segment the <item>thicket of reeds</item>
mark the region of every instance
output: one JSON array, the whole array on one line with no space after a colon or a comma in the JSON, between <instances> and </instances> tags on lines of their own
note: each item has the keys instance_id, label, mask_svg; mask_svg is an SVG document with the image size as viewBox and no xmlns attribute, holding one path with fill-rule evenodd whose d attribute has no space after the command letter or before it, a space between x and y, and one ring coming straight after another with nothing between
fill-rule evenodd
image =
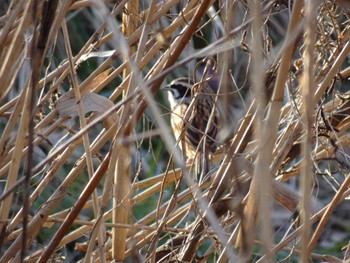
<instances>
[{"instance_id":1,"label":"thicket of reeds","mask_svg":"<svg viewBox=\"0 0 350 263\"><path fill-rule=\"evenodd\" d=\"M260 1L166 0L72 1L4 0L0 5L0 262L170 262L349 262L350 212L349 198L350 110L349 75L350 27L347 1ZM190 160L185 160L174 139L169 122L169 107L164 93L159 89L173 79L182 76L202 78L207 62L213 60L210 70L221 118L218 149L211 159L210 180L198 184Z\"/></svg>"}]
</instances>

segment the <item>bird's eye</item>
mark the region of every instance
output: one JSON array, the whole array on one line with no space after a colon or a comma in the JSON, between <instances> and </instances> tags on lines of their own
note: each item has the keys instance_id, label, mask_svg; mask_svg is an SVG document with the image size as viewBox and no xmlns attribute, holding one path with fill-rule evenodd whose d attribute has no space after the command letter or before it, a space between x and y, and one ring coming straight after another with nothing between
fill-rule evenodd
<instances>
[{"instance_id":1,"label":"bird's eye","mask_svg":"<svg viewBox=\"0 0 350 263\"><path fill-rule=\"evenodd\" d=\"M178 99L179 98L179 94L178 90L174 89L171 90L171 91L173 94L174 98Z\"/></svg>"}]
</instances>

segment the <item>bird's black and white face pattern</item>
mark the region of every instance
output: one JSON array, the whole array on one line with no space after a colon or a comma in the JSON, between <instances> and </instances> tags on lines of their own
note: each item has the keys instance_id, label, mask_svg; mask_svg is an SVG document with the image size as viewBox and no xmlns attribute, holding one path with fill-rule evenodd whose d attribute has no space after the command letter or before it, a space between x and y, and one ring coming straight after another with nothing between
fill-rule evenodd
<instances>
[{"instance_id":1,"label":"bird's black and white face pattern","mask_svg":"<svg viewBox=\"0 0 350 263\"><path fill-rule=\"evenodd\" d=\"M173 107L180 104L184 104L189 105L191 101L191 89L193 85L190 81L189 79L183 78L181 79L177 79L171 82L167 88L169 89L168 97L171 105Z\"/></svg>"}]
</instances>

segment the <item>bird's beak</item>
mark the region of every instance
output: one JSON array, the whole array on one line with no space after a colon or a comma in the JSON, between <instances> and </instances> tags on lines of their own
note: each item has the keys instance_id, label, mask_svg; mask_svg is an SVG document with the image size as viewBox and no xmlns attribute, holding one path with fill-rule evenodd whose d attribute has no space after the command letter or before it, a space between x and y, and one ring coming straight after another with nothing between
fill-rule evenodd
<instances>
[{"instance_id":1,"label":"bird's beak","mask_svg":"<svg viewBox=\"0 0 350 263\"><path fill-rule=\"evenodd\" d=\"M165 91L171 91L171 88L167 85L162 87L161 86L160 90Z\"/></svg>"}]
</instances>

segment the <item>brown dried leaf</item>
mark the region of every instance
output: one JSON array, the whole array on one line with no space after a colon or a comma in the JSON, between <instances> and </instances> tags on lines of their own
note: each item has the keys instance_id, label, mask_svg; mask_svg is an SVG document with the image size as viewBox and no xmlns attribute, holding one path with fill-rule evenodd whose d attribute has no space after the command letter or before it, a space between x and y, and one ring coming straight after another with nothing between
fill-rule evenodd
<instances>
[{"instance_id":1,"label":"brown dried leaf","mask_svg":"<svg viewBox=\"0 0 350 263\"><path fill-rule=\"evenodd\" d=\"M97 116L114 106L113 102L107 98L98 94L89 92L82 95L81 103L83 103L84 115L90 112L94 112L98 113ZM79 116L78 111L77 102L72 89L57 100L56 105L56 109L58 110L60 117L68 117L73 118ZM118 117L115 112L111 114L111 115L107 117L103 125L107 128L114 122L118 121Z\"/></svg>"}]
</instances>

